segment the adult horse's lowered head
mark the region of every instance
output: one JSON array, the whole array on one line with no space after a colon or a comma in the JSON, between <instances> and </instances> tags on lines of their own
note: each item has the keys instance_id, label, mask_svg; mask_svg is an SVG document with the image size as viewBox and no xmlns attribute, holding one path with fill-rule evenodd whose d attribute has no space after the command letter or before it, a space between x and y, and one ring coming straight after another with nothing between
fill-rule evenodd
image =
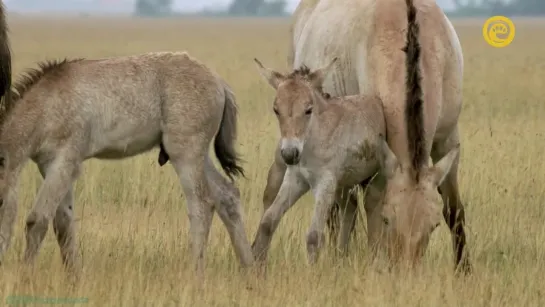
<instances>
[{"instance_id":1,"label":"adult horse's lowered head","mask_svg":"<svg viewBox=\"0 0 545 307\"><path fill-rule=\"evenodd\" d=\"M392 258L418 262L426 249L428 240L439 221L441 214L451 230L456 266L467 272L471 269L466 246L464 207L460 198L457 180L459 135L458 124L462 101L463 61L461 46L452 24L433 0L388 0L301 0L295 12L290 30L289 61L297 67L304 63L312 67L319 67L334 57L339 57L339 63L324 85L326 91L332 93L377 95L383 103L386 126L386 142L381 153L382 171L375 181L370 184L366 205L376 209L368 217L369 244L384 247ZM426 164L430 155L436 166L430 167ZM435 192L438 185L442 196ZM378 184L387 181L386 187Z\"/></svg>"},{"instance_id":2,"label":"adult horse's lowered head","mask_svg":"<svg viewBox=\"0 0 545 307\"><path fill-rule=\"evenodd\" d=\"M241 264L245 266L253 264L253 255L244 229L238 188L218 172L209 157L209 146L213 139L215 152L222 167L230 178L243 173L235 148L237 119L235 97L231 89L221 77L185 52L160 52L131 56L92 60L69 60L41 63L39 69L32 70L14 86L13 100L4 106L0 132L0 193L3 203L0 219L0 256L7 250L10 241L17 208L16 186L19 174L25 163L30 159L36 163L44 179L33 208L26 220L26 247L24 260L29 264L35 259L51 219L64 263L72 267L77 257L73 215L73 184L84 161L91 158L108 159L121 159L137 155L161 145L162 162L170 161L179 177L187 202L190 225L190 244L198 272L202 273L206 243L214 212L218 213L227 229Z\"/></svg>"},{"instance_id":3,"label":"adult horse's lowered head","mask_svg":"<svg viewBox=\"0 0 545 307\"><path fill-rule=\"evenodd\" d=\"M419 262L427 248L430 237L444 216L452 230L457 267L468 273L471 269L467 255L462 254L465 244L463 208L458 191L457 172L460 146L457 126L462 100L457 96L460 84L460 58L453 56L452 49L457 48L445 31L448 27L435 4L424 0L414 0L419 6L430 5L432 9L418 10L412 0L406 0L406 18L405 47L399 50L395 49L401 39L393 29L402 27L399 22L388 23L388 6L377 0L376 40L371 43L388 48L377 48L371 52L377 74L378 92L384 103L388 142L383 139L380 156L381 174L386 179L379 200L379 208L370 217L369 235L382 244L393 263L402 260L412 266ZM435 164L429 165L430 152ZM441 189L443 200L437 191Z\"/></svg>"}]
</instances>

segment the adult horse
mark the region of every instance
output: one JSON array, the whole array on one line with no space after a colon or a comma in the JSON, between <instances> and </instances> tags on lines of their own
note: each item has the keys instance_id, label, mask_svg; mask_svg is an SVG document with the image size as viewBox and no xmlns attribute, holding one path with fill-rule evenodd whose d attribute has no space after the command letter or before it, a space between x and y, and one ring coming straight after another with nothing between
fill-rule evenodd
<instances>
[{"instance_id":1,"label":"adult horse","mask_svg":"<svg viewBox=\"0 0 545 307\"><path fill-rule=\"evenodd\" d=\"M393 260L405 259L414 263L420 260L427 247L430 235L439 223L441 213L451 230L456 266L466 272L471 270L466 244L464 208L459 195L457 178L459 142L458 123L462 102L463 55L457 35L451 23L433 0L302 0L294 13L288 59L296 68L303 64L312 68L325 66L335 57L339 58L337 67L324 82L324 90L336 94L350 95L360 93L377 95L383 102L386 125L386 141L380 154L383 186L370 185L368 201L374 202L367 217L369 232L369 246L383 246ZM430 155L436 165L429 167L427 163Z\"/></svg>"}]
</instances>

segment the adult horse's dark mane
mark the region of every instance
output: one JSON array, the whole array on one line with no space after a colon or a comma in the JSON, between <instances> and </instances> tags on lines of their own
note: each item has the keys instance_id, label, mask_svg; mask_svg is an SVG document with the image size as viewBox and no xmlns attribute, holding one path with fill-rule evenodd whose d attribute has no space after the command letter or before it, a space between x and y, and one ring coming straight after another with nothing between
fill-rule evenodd
<instances>
[{"instance_id":1,"label":"adult horse's dark mane","mask_svg":"<svg viewBox=\"0 0 545 307\"><path fill-rule=\"evenodd\" d=\"M416 9L412 0L406 0L408 21L407 38L406 46L403 50L406 54L406 95L405 118L407 130L408 146L409 152L412 159L412 165L414 172L415 179L418 183L420 170L427 162L426 145L423 114L423 104L421 82L422 77L419 66L421 47L418 39L419 33L419 26L416 20Z\"/></svg>"}]
</instances>

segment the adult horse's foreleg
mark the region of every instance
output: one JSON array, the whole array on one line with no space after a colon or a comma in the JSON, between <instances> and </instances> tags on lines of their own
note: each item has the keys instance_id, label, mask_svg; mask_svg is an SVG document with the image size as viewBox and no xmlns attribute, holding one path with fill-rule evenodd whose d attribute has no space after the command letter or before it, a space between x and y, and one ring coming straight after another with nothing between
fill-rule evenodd
<instances>
[{"instance_id":1,"label":"adult horse's foreleg","mask_svg":"<svg viewBox=\"0 0 545 307\"><path fill-rule=\"evenodd\" d=\"M208 157L205 162L206 172L213 194L216 198L215 207L217 212L228 231L232 245L234 246L235 252L242 266L245 267L250 266L254 261L254 257L248 239L243 222L243 216L240 201L240 193L237 187L223 177L214 167Z\"/></svg>"},{"instance_id":2,"label":"adult horse's foreleg","mask_svg":"<svg viewBox=\"0 0 545 307\"><path fill-rule=\"evenodd\" d=\"M460 198L458 183L458 177L459 155L453 163L448 174L443 182L440 186L441 195L444 203L443 212L444 218L451 231L456 270L460 270L465 273L470 273L472 269L469 259L469 254L466 247L466 236L464 227L465 223L465 210ZM459 144L459 136L456 129L451 136L445 140L437 141L433 145L431 154L434 164L438 161L452 149Z\"/></svg>"},{"instance_id":3,"label":"adult horse's foreleg","mask_svg":"<svg viewBox=\"0 0 545 307\"><path fill-rule=\"evenodd\" d=\"M40 188L37 195L35 204L31 212L26 219L26 239L27 245L25 250L24 259L26 263L33 263L45 236L47 232L49 221L56 216L61 202L65 205L69 203L65 200L72 187L73 182L78 177L81 162L76 152L69 151L57 156L48 166L44 171L45 175L45 179ZM70 235L70 245L74 243L73 232ZM75 252L75 246L72 246L70 252ZM61 220L57 220L57 225L61 224ZM69 250L65 247L65 253ZM65 240L66 236L61 239Z\"/></svg>"},{"instance_id":4,"label":"adult horse's foreleg","mask_svg":"<svg viewBox=\"0 0 545 307\"><path fill-rule=\"evenodd\" d=\"M316 262L322 245L325 239L324 230L328 216L334 204L337 187L337 179L332 176L327 175L323 175L320 181L313 189L315 200L315 204L314 213L311 221L311 225L307 234L307 251L309 263L312 264Z\"/></svg>"},{"instance_id":5,"label":"adult horse's foreleg","mask_svg":"<svg viewBox=\"0 0 545 307\"><path fill-rule=\"evenodd\" d=\"M60 250L63 263L67 268L71 269L75 268L78 258L74 218L73 205L74 207L73 191L73 187L71 186L57 209L53 221L53 228ZM45 179L47 170L47 164L39 164L38 167L43 178Z\"/></svg>"},{"instance_id":6,"label":"adult horse's foreleg","mask_svg":"<svg viewBox=\"0 0 545 307\"><path fill-rule=\"evenodd\" d=\"M288 169L285 176L279 191L273 203L264 213L261 219L252 247L253 253L257 260L261 262L266 260L267 255L273 235L276 230L279 223L284 214L296 203L301 196L309 190L309 185L297 174L293 170Z\"/></svg>"}]
</instances>

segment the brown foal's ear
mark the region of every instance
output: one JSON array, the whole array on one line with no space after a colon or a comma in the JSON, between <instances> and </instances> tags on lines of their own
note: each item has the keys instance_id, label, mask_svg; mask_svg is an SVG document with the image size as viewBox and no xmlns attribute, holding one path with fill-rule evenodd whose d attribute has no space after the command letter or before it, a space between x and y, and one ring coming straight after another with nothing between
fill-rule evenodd
<instances>
[{"instance_id":1,"label":"brown foal's ear","mask_svg":"<svg viewBox=\"0 0 545 307\"><path fill-rule=\"evenodd\" d=\"M309 79L314 88L321 88L323 84L323 83L329 74L334 71L335 65L338 61L338 57L336 57L326 66L316 70L309 75Z\"/></svg>"},{"instance_id":2,"label":"brown foal's ear","mask_svg":"<svg viewBox=\"0 0 545 307\"><path fill-rule=\"evenodd\" d=\"M264 67L260 61L256 58L253 59L256 63L260 74L275 90L278 88L279 84L285 80L285 76L280 73L268 68Z\"/></svg>"}]
</instances>

